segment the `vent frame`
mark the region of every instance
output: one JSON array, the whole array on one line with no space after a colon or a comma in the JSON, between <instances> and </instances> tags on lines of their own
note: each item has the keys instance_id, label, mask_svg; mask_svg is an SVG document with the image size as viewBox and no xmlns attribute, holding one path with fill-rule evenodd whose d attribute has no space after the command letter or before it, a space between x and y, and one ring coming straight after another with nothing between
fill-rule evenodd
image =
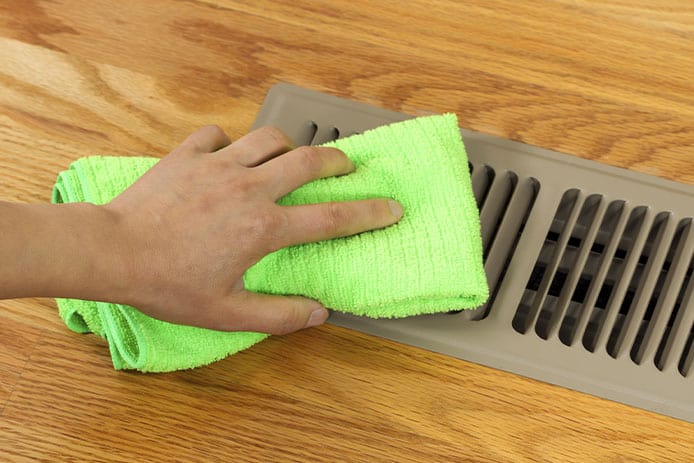
<instances>
[{"instance_id":1,"label":"vent frame","mask_svg":"<svg viewBox=\"0 0 694 463\"><path fill-rule=\"evenodd\" d=\"M694 345L694 276L694 227L692 223L694 187L461 128L471 166L473 187L481 208L485 253L485 269L490 280L491 298L487 305L474 310L391 320L377 320L334 312L328 322L552 383L685 420L694 422ZM410 116L282 83L271 88L253 126L275 125L300 144L329 141L330 137L345 136L412 117ZM524 299L532 298L527 283L540 259L549 254L549 273L539 284L544 294L531 312L524 331L513 327ZM614 282L605 308L597 307L606 282L620 272L630 271L629 282ZM573 299L587 267L597 267L579 304ZM555 217L568 191L575 191L574 203L563 223ZM562 328L569 315L578 313L569 342ZM621 301L610 306L610 301L631 294L633 311L623 312ZM548 233L559 226L555 252L548 251ZM558 277L557 271L572 261L584 264ZM558 296L552 295L555 278L564 279ZM643 272L636 280L647 285L631 288L632 273ZM676 296L669 295L659 289L678 284ZM635 213L641 228L630 242ZM586 209L592 207L593 220L584 225ZM597 332L586 346L585 333L597 328ZM680 232L679 255L672 239ZM643 302L633 297L644 293L651 302ZM650 276L647 270L675 272ZM504 206L494 202L499 197L506 197ZM558 305L558 313L543 309ZM651 294L659 291L652 308ZM625 247L634 247L634 253L624 252Z\"/></svg>"}]
</instances>

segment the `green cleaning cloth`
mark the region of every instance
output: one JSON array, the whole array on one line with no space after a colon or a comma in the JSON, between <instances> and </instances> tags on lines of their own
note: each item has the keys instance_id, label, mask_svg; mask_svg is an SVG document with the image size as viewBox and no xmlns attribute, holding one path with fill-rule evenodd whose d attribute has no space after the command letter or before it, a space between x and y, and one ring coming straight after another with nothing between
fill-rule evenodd
<instances>
[{"instance_id":1,"label":"green cleaning cloth","mask_svg":"<svg viewBox=\"0 0 694 463\"><path fill-rule=\"evenodd\" d=\"M349 237L285 248L268 255L246 272L244 280L248 290L266 293L301 295L316 299L327 307L340 311L372 317L400 317L477 307L487 301L488 289L483 267L479 217L472 191L466 155L455 115L447 114L413 119L379 128L329 143L345 152L355 164L357 170L349 175L317 180L298 189L280 200L280 204L288 205L385 197L397 199L404 206L404 215L399 223L390 227ZM93 332L107 339L115 368L155 372L183 369L204 365L249 347L265 338L266 334L243 332L228 333L166 323L147 316L132 307L110 303L59 299L58 305L61 316L69 328L78 332ZM87 157L74 162L67 171L60 173L53 191L53 201L57 203L85 201L100 204L110 201L157 162L156 158L110 157Z\"/></svg>"}]
</instances>

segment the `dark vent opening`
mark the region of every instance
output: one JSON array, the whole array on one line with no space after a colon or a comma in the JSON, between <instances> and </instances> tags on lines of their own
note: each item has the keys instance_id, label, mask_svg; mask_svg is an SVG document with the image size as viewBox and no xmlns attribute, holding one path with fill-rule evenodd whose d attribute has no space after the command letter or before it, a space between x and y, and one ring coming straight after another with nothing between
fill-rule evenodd
<instances>
[{"instance_id":1,"label":"dark vent opening","mask_svg":"<svg viewBox=\"0 0 694 463\"><path fill-rule=\"evenodd\" d=\"M618 245L622 242L621 236L626 220L625 201L618 200L610 203L600 226L596 240L592 247L590 257L583 274L572 296L572 300L580 304L580 309L574 320L567 316L560 332L560 339L565 344L571 346L580 338L586 343L593 344L599 324L614 287L613 275L608 272L614 269L614 262L622 262L626 254L625 250Z\"/></svg>"},{"instance_id":2,"label":"dark vent opening","mask_svg":"<svg viewBox=\"0 0 694 463\"><path fill-rule=\"evenodd\" d=\"M564 345L572 345L580 335L586 349L594 353L597 345L603 345L611 356L616 358L625 347L633 360L639 364L654 331L659 339L661 327L672 327L673 317L668 313L669 321L650 322L660 312L658 302L663 296L664 288L670 285L669 271L678 252L684 231L689 229L689 221L681 221L673 240L668 211L657 214L652 222L647 221L647 207L638 207L631 211L628 220L624 217L625 201L616 201L606 204L602 196L596 194L584 198L579 190L574 189L564 192L538 257L526 284L526 289L515 314L512 325L515 330L524 334L533 326L538 337L546 340L556 334ZM684 296L677 296L677 308ZM673 290L682 292L679 286Z\"/></svg>"},{"instance_id":3,"label":"dark vent opening","mask_svg":"<svg viewBox=\"0 0 694 463\"><path fill-rule=\"evenodd\" d=\"M673 332L677 330L688 332L687 337L688 341L682 351L678 365L678 370L683 376L687 377L691 370L692 364L694 361L694 352L692 352L692 342L694 338L694 321L691 316L688 328L685 323L677 323L686 318L686 303L691 302L694 291L694 278L693 274L694 260L693 258L687 276L686 284L683 286L681 302L677 304L676 310L673 314L674 321L671 328ZM675 349L675 354L679 353ZM657 359L661 363L662 359Z\"/></svg>"},{"instance_id":4,"label":"dark vent opening","mask_svg":"<svg viewBox=\"0 0 694 463\"><path fill-rule=\"evenodd\" d=\"M473 167L471 174L471 178L473 189L473 193L476 199L478 210L482 208L484 204L491 185L493 183L495 176L495 171L490 167L486 165L483 165L478 168Z\"/></svg>"},{"instance_id":5,"label":"dark vent opening","mask_svg":"<svg viewBox=\"0 0 694 463\"><path fill-rule=\"evenodd\" d=\"M607 345L607 353L614 358L616 358L618 353L618 340L624 326L625 318L626 314L628 313L634 299L635 292L633 288L638 284L641 276L641 272L635 271L629 284L629 288L624 296L617 315L617 319L612 328Z\"/></svg>"},{"instance_id":6,"label":"dark vent opening","mask_svg":"<svg viewBox=\"0 0 694 463\"><path fill-rule=\"evenodd\" d=\"M470 320L482 320L488 316L504 279L508 268L522 235L540 189L540 183L535 178L527 178L518 184L510 200L488 252L485 256L485 266L490 292L490 297L487 303L470 314Z\"/></svg>"},{"instance_id":7,"label":"dark vent opening","mask_svg":"<svg viewBox=\"0 0 694 463\"><path fill-rule=\"evenodd\" d=\"M623 301L619 308L618 316L620 323L614 325L607 346L607 351L610 356L616 358L623 348L630 349L629 345L623 346L628 327L636 331L633 346L635 352L639 350L647 325L643 321L643 317L636 312L636 305L641 304L646 304L644 313L652 313L655 307L657 295L654 290L650 292L644 289L648 279L659 279L662 275L662 263L658 266L655 259L651 262L657 249L663 245L662 240L664 229L668 221L669 213L662 212L657 215L649 231L639 258L633 271L630 283Z\"/></svg>"},{"instance_id":8,"label":"dark vent opening","mask_svg":"<svg viewBox=\"0 0 694 463\"><path fill-rule=\"evenodd\" d=\"M614 308L615 303L622 305L624 300L629 301L629 289L622 280L626 277L631 279L625 270L627 261L632 255L632 248L636 238L641 231L647 209L645 206L636 207L626 216L627 211L624 205L615 224L615 228L605 242L610 243L606 246L614 248L612 255L605 254L599 266L605 274L603 286L600 291L601 304L588 308L591 312L587 328L583 334L582 342L587 351L594 352L598 343L606 344L610 341L606 338L610 332L605 331L608 324L620 324L621 320Z\"/></svg>"},{"instance_id":9,"label":"dark vent opening","mask_svg":"<svg viewBox=\"0 0 694 463\"><path fill-rule=\"evenodd\" d=\"M543 314L541 309L546 309L548 300L553 302L555 296L550 291L555 280L555 267L564 254L560 241L570 239L567 233L572 225L568 225L569 219L576 206L580 191L572 188L564 193L558 206L541 250L526 284L526 289L514 316L512 323L513 328L519 333L524 334L528 331L537 318L544 317L540 323L545 325L547 314Z\"/></svg>"},{"instance_id":10,"label":"dark vent opening","mask_svg":"<svg viewBox=\"0 0 694 463\"><path fill-rule=\"evenodd\" d=\"M671 240L669 242L669 233L665 234L657 248L651 245L650 254L656 252L664 259L660 269L655 268L650 270L651 278L658 277L647 307L640 322L639 331L630 352L631 360L640 365L644 359L655 359L656 366L661 363L664 349L680 306L684 297L684 292L691 276L691 252L685 251L691 248L690 238L691 224L691 219L682 219L676 226Z\"/></svg>"},{"instance_id":11,"label":"dark vent opening","mask_svg":"<svg viewBox=\"0 0 694 463\"><path fill-rule=\"evenodd\" d=\"M499 226L507 211L511 198L515 191L518 182L518 178L516 174L509 171L502 176L497 178L491 187L486 201L480 213L480 219L482 228L483 248L483 258L486 260L499 230Z\"/></svg>"},{"instance_id":12,"label":"dark vent opening","mask_svg":"<svg viewBox=\"0 0 694 463\"><path fill-rule=\"evenodd\" d=\"M310 143L312 145L320 145L338 139L340 135L340 131L337 127L333 126L327 126L317 125L314 135Z\"/></svg>"},{"instance_id":13,"label":"dark vent opening","mask_svg":"<svg viewBox=\"0 0 694 463\"><path fill-rule=\"evenodd\" d=\"M315 137L318 127L318 125L313 121L308 121L302 124L300 131L293 137L296 138L292 140L296 146L310 145Z\"/></svg>"},{"instance_id":14,"label":"dark vent opening","mask_svg":"<svg viewBox=\"0 0 694 463\"><path fill-rule=\"evenodd\" d=\"M689 257L683 249L679 249L682 253L681 258L685 260L689 258L689 262L672 311L668 319L667 330L662 337L658 353L655 360L659 369L664 369L664 364L665 346L669 346L674 339L670 337L673 333L683 331L683 328L691 331L694 327L688 328L682 326L681 320L686 314L685 310L687 306L688 292L694 291L694 252L690 249L694 247L693 219L689 218L682 221L684 228L679 238L683 248L689 246Z\"/></svg>"},{"instance_id":15,"label":"dark vent opening","mask_svg":"<svg viewBox=\"0 0 694 463\"><path fill-rule=\"evenodd\" d=\"M686 345L683 351L680 361L678 365L678 369L681 375L685 377L688 377L691 371L694 360L694 351L693 347L694 341L694 325L690 330Z\"/></svg>"},{"instance_id":16,"label":"dark vent opening","mask_svg":"<svg viewBox=\"0 0 694 463\"><path fill-rule=\"evenodd\" d=\"M677 321L684 315L680 310L685 302L687 288L694 284L692 277L694 264L694 259L692 259L679 292L671 313L668 319L666 327L658 347L654 362L657 368L662 371L665 368L666 356L673 340L674 333L677 329L678 325ZM694 330L694 326L688 330L690 331ZM681 367L679 372L682 372Z\"/></svg>"},{"instance_id":17,"label":"dark vent opening","mask_svg":"<svg viewBox=\"0 0 694 463\"><path fill-rule=\"evenodd\" d=\"M694 331L694 313L687 308L691 306L694 296L694 226L691 218L686 218L680 222L667 259L669 275L660 293L662 298L654 311L649 326L647 342L650 348L638 352L637 362L643 358L650 360L654 343L658 342L657 349L653 361L658 370L666 370L675 365L682 376L687 376L691 367L691 338Z\"/></svg>"},{"instance_id":18,"label":"dark vent opening","mask_svg":"<svg viewBox=\"0 0 694 463\"><path fill-rule=\"evenodd\" d=\"M544 309L547 313L541 314L536 325L536 332L542 339L547 339L558 329L560 337L570 333L579 313L580 303L584 301L589 279L585 275L586 266L594 249L594 243L598 234L601 217L604 212L605 206L602 196L595 194L587 197L583 203L574 225L563 249L558 249L560 237L551 229L544 243L552 242L556 249L554 253L563 252L554 276L548 289L548 295L553 304L545 305Z\"/></svg>"},{"instance_id":19,"label":"dark vent opening","mask_svg":"<svg viewBox=\"0 0 694 463\"><path fill-rule=\"evenodd\" d=\"M478 209L481 210L484 204L484 201L493 183L495 177L495 173L492 169L485 165L483 165L478 169L474 166L472 162L468 160L468 166L471 177L471 181L473 185L473 194L475 197ZM482 308L478 308L473 310L466 310L460 309L447 312L450 315L457 315L463 313L462 317L471 318Z\"/></svg>"}]
</instances>

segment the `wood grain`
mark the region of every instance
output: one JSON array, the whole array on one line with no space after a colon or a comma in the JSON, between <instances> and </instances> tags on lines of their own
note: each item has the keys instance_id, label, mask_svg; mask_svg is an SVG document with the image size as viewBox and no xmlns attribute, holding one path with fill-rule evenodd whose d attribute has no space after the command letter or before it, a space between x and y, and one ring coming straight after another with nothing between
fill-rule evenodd
<instances>
[{"instance_id":1,"label":"wood grain","mask_svg":"<svg viewBox=\"0 0 694 463\"><path fill-rule=\"evenodd\" d=\"M47 202L56 173L78 157L96 153L163 156L197 126L217 122L234 138L247 132L269 86L281 80L411 114L455 111L465 127L682 182L694 184L694 5L676 1L445 1L441 0L320 2L293 1L18 1L0 2L0 201ZM267 340L251 350L202 369L159 376L114 372L104 341L65 330L50 300L26 299L0 303L0 461L242 461L591 461L602 462L691 461L694 450L694 425L476 365L331 326Z\"/></svg>"}]
</instances>

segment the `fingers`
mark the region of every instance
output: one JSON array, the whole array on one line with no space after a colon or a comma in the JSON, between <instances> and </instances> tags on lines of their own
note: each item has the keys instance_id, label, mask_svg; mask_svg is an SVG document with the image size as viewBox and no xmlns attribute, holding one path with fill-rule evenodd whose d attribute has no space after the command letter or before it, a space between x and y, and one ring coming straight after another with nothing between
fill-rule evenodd
<instances>
[{"instance_id":1,"label":"fingers","mask_svg":"<svg viewBox=\"0 0 694 463\"><path fill-rule=\"evenodd\" d=\"M366 200L343 202L335 202L287 207L286 212L288 216L288 228L283 235L285 242L281 243L283 247L303 243L313 242L357 234L366 231L386 227L399 221L403 214L403 208L397 201L386 199L370 199Z\"/></svg>"},{"instance_id":2,"label":"fingers","mask_svg":"<svg viewBox=\"0 0 694 463\"><path fill-rule=\"evenodd\" d=\"M303 185L317 179L353 172L355 168L350 159L341 151L335 148L304 146L294 149L292 141L279 129L269 126L262 127L231 143L227 135L217 126L205 126L190 135L181 146L198 153L211 152L232 157L239 165L258 169L265 178L274 201Z\"/></svg>"},{"instance_id":3,"label":"fingers","mask_svg":"<svg viewBox=\"0 0 694 463\"><path fill-rule=\"evenodd\" d=\"M268 184L272 190L274 200L278 199L301 186L316 179L346 174L354 171L355 167L351 160L341 151L335 148L308 146L302 146L275 158L257 167L264 176L269 179Z\"/></svg>"},{"instance_id":4,"label":"fingers","mask_svg":"<svg viewBox=\"0 0 694 463\"><path fill-rule=\"evenodd\" d=\"M237 162L246 167L254 167L276 157L293 149L293 142L281 131L275 127L265 126L253 131L242 137L221 152L233 155Z\"/></svg>"},{"instance_id":5,"label":"fingers","mask_svg":"<svg viewBox=\"0 0 694 463\"><path fill-rule=\"evenodd\" d=\"M208 153L213 152L230 145L231 141L224 131L218 126L212 125L202 127L187 137L181 145L181 147L190 149L194 152L199 153Z\"/></svg>"},{"instance_id":6,"label":"fingers","mask_svg":"<svg viewBox=\"0 0 694 463\"><path fill-rule=\"evenodd\" d=\"M296 296L278 296L244 292L234 294L235 299L240 297L241 301L236 303L243 308L235 314L235 320L229 325L221 324L217 329L233 331L250 331L281 335L322 324L328 317L328 311L317 302L313 300Z\"/></svg>"}]
</instances>

